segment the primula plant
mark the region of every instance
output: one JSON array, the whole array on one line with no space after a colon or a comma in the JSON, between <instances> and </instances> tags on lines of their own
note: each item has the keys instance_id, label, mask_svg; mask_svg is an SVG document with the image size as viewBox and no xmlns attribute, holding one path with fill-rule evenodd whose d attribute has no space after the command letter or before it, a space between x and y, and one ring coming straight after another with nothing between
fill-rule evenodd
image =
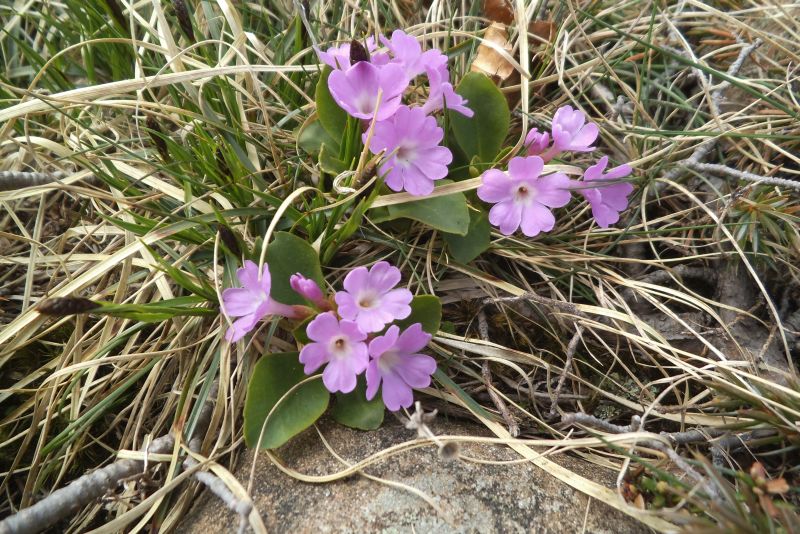
<instances>
[{"instance_id":1,"label":"primula plant","mask_svg":"<svg viewBox=\"0 0 800 534\"><path fill-rule=\"evenodd\" d=\"M489 203L488 221L506 236L519 231L529 239L553 230L557 222L555 210L566 206L576 193L587 201L598 225L604 229L618 220L634 187L620 180L632 172L626 164L604 173L608 157L586 168L581 181L551 169L545 163L594 150L600 130L579 111L567 105L556 110L550 131L530 130L518 156L503 148L509 111L497 88L483 75L468 75L454 90L445 53L437 49L423 50L416 38L396 29L390 37L374 36L315 51L326 68L317 85L317 121L307 122L300 133L301 145L319 158L319 186L341 196L369 179L374 192L355 206L335 214L350 214L350 220L334 232L337 240L323 240L323 260L329 258L355 228L350 223L370 209L378 220L413 219L454 236L447 240L453 254L467 262L486 249L489 228L471 223L482 218ZM414 317L414 304L438 326L441 305L431 310L420 305L429 297L415 297L401 284L402 271L385 261L353 268L344 277L341 289L327 296L318 283L298 272L289 277L288 284L306 305L279 304L270 295L270 272L266 262L260 271L250 260L238 273L240 288L227 288L222 295L222 311L233 321L225 336L230 342L239 340L265 317L282 317L297 323L293 328L301 348L296 358L306 376L321 377L321 384L294 372L294 380L283 384L287 405L302 410L302 401L290 402L291 396L312 396L320 402L304 404L307 414L285 416L280 408L270 416L280 398L264 398L264 370L276 365L269 355L262 358L250 382L245 414L246 436L250 445L276 446L324 413L330 393L338 395L333 417L358 428L374 428L382 419L383 406L394 412L413 405L414 391L430 387L437 360L423 352L437 328L426 329ZM443 196L434 195L438 183L468 183L455 160L489 168L480 176L480 183ZM386 191L407 193L402 203L372 210L375 195ZM480 124L495 122L499 115L503 128L476 132ZM372 176L356 176L364 170L363 158L369 157ZM344 196L341 204L353 206L353 197ZM476 188L477 199L463 194Z\"/></svg>"}]
</instances>

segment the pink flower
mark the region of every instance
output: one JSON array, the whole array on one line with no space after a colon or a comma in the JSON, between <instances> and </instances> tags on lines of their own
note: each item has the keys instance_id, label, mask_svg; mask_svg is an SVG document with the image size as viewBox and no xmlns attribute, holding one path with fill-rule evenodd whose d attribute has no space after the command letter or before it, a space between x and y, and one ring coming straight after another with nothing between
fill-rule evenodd
<instances>
[{"instance_id":1,"label":"pink flower","mask_svg":"<svg viewBox=\"0 0 800 534\"><path fill-rule=\"evenodd\" d=\"M332 47L325 51L315 48L316 53L321 61L334 69L347 70L351 65L350 56L351 44L348 42L338 46ZM377 47L374 36L368 36L366 40L367 49L371 56L370 62L377 65L385 64L389 61L388 54L374 54Z\"/></svg>"},{"instance_id":2,"label":"pink flower","mask_svg":"<svg viewBox=\"0 0 800 534\"><path fill-rule=\"evenodd\" d=\"M322 291L314 280L309 279L305 277L300 273L296 273L290 277L290 285L295 292L313 304L319 307L326 307L327 305Z\"/></svg>"},{"instance_id":3,"label":"pink flower","mask_svg":"<svg viewBox=\"0 0 800 534\"><path fill-rule=\"evenodd\" d=\"M429 387L432 375L436 369L436 362L432 357L419 353L430 341L431 335L423 331L420 323L414 323L400 335L398 326L394 325L389 328L385 335L374 338L369 345L369 353L372 358L366 370L367 389L366 394L368 401L374 397L382 383L382 398L387 408L392 411L410 407L413 402L413 389Z\"/></svg>"},{"instance_id":4,"label":"pink flower","mask_svg":"<svg viewBox=\"0 0 800 534\"><path fill-rule=\"evenodd\" d=\"M448 173L447 165L452 162L452 154L448 148L439 145L443 138L443 129L437 126L435 118L426 115L425 111L419 107L411 108L402 105L390 119L375 124L370 150L376 154L385 149L387 155L379 169L380 173L386 176L385 184L394 191L404 190L413 195L422 196L430 194L434 189L434 181L444 178ZM364 134L364 143L367 139L367 134Z\"/></svg>"},{"instance_id":5,"label":"pink flower","mask_svg":"<svg viewBox=\"0 0 800 534\"><path fill-rule=\"evenodd\" d=\"M400 270L384 261L376 263L368 272L366 267L355 268L345 277L344 284L345 291L337 292L335 296L339 314L342 318L354 321L364 333L379 332L387 324L396 319L403 319L409 316L411 312L410 303L412 299L412 293L404 288L392 289L400 282L401 276Z\"/></svg>"},{"instance_id":6,"label":"pink flower","mask_svg":"<svg viewBox=\"0 0 800 534\"><path fill-rule=\"evenodd\" d=\"M447 73L446 69L443 74L440 70L429 68L426 70L430 84L430 93L427 100L421 108L427 115L437 110L446 108L462 114L467 117L471 117L475 114L472 110L466 107L468 101L456 93L452 85L444 77Z\"/></svg>"},{"instance_id":7,"label":"pink flower","mask_svg":"<svg viewBox=\"0 0 800 534\"><path fill-rule=\"evenodd\" d=\"M246 260L244 266L237 270L237 277L242 287L225 289L222 294L222 309L224 314L229 317L238 317L227 330L225 337L230 342L236 342L250 332L261 319L268 315L281 315L292 318L297 316L293 307L276 302L270 297L271 279L267 264L264 264L260 277L258 266L250 260Z\"/></svg>"},{"instance_id":8,"label":"pink flower","mask_svg":"<svg viewBox=\"0 0 800 534\"><path fill-rule=\"evenodd\" d=\"M392 33L391 39L387 39L381 35L380 40L389 50L393 57L391 61L403 67L409 79L412 79L429 69L437 70L442 68L446 69L447 58L441 51L434 49L422 52L421 46L415 38L398 29Z\"/></svg>"},{"instance_id":9,"label":"pink flower","mask_svg":"<svg viewBox=\"0 0 800 534\"><path fill-rule=\"evenodd\" d=\"M358 118L371 120L375 114L376 106L378 109L376 120L381 121L387 119L393 115L401 105L401 97L409 82L403 70L400 66L392 64L377 66L372 63L361 61L344 71L335 69L328 78L328 85L332 96L339 106L351 115ZM379 104L378 99L379 89L382 93Z\"/></svg>"},{"instance_id":10,"label":"pink flower","mask_svg":"<svg viewBox=\"0 0 800 534\"><path fill-rule=\"evenodd\" d=\"M550 137L548 132L539 133L538 129L533 128L528 133L524 141L524 146L527 147L529 156L538 156L544 153L549 145Z\"/></svg>"},{"instance_id":11,"label":"pink flower","mask_svg":"<svg viewBox=\"0 0 800 534\"><path fill-rule=\"evenodd\" d=\"M524 235L532 237L543 231L550 231L556 225L554 216L549 208L562 207L570 201L570 181L566 175L559 173L540 177L543 167L543 159L537 156L530 157L516 157L510 160L507 172L491 169L483 173L482 184L477 190L478 197L487 202L495 203L489 214L489 219L492 224L499 227L502 234L509 235L521 227Z\"/></svg>"},{"instance_id":12,"label":"pink flower","mask_svg":"<svg viewBox=\"0 0 800 534\"><path fill-rule=\"evenodd\" d=\"M356 385L356 377L365 370L368 364L368 350L365 342L366 336L353 322L345 320L339 321L333 312L326 312L319 315L308 324L306 331L309 338L314 341L304 346L299 355L300 362L304 364L304 372L309 375L326 363L328 364L323 372L323 383L330 392L340 391L346 393L353 391Z\"/></svg>"},{"instance_id":13,"label":"pink flower","mask_svg":"<svg viewBox=\"0 0 800 534\"><path fill-rule=\"evenodd\" d=\"M593 123L587 123L583 112L566 105L557 110L552 121L552 131L553 145L541 156L545 162L549 161L559 153L563 151L588 152L595 149L589 145L595 142L599 133L599 127Z\"/></svg>"},{"instance_id":14,"label":"pink flower","mask_svg":"<svg viewBox=\"0 0 800 534\"><path fill-rule=\"evenodd\" d=\"M602 174L608 163L608 156L603 156L597 164L590 167L585 171L582 182L577 183L573 187L586 198L590 204L593 216L600 227L605 228L619 221L619 213L628 207L628 197L635 188L628 182L604 184L598 182L605 180L616 180L630 175L632 171L631 167L626 164L610 169L606 174ZM593 182L598 187L587 187L589 182Z\"/></svg>"}]
</instances>

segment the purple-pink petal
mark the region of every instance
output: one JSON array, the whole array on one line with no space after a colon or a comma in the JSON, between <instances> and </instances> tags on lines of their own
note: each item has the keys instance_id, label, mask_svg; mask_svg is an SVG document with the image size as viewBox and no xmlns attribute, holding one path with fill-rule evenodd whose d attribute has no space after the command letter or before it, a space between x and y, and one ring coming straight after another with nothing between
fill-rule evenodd
<instances>
[{"instance_id":1,"label":"purple-pink petal","mask_svg":"<svg viewBox=\"0 0 800 534\"><path fill-rule=\"evenodd\" d=\"M497 203L490 209L489 216L490 223L498 227L503 235L512 235L519 227L521 222L522 212L522 206L512 200L508 200Z\"/></svg>"},{"instance_id":2,"label":"purple-pink petal","mask_svg":"<svg viewBox=\"0 0 800 534\"><path fill-rule=\"evenodd\" d=\"M559 173L554 174L542 177L536 182L537 193L534 200L551 208L562 207L569 203L571 196L571 188L572 182L565 174Z\"/></svg>"},{"instance_id":3,"label":"purple-pink petal","mask_svg":"<svg viewBox=\"0 0 800 534\"><path fill-rule=\"evenodd\" d=\"M452 160L452 153L445 147L438 146L443 138L443 130L438 127L434 118L426 115L422 108L410 108L406 106L400 106L395 115L385 121L377 122L369 150L376 154L384 150L387 154L378 170L385 175L385 185L396 191L404 190L413 195L421 196L430 194L434 188L434 181L445 177L448 172L447 166ZM363 134L366 143L367 134Z\"/></svg>"},{"instance_id":4,"label":"purple-pink petal","mask_svg":"<svg viewBox=\"0 0 800 534\"><path fill-rule=\"evenodd\" d=\"M399 337L399 327L396 325L392 325L387 330L385 334L381 336L377 336L369 342L368 351L370 356L377 358L386 352L395 345Z\"/></svg>"},{"instance_id":5,"label":"purple-pink petal","mask_svg":"<svg viewBox=\"0 0 800 534\"><path fill-rule=\"evenodd\" d=\"M413 403L413 395L412 388L402 380L402 378L391 372L383 375L382 394L382 398L387 408L391 411L396 411L402 408L409 408Z\"/></svg>"},{"instance_id":6,"label":"purple-pink petal","mask_svg":"<svg viewBox=\"0 0 800 534\"><path fill-rule=\"evenodd\" d=\"M242 286L247 289L258 289L262 287L259 278L259 269L257 264L250 260L245 260L243 267L237 269L237 278ZM265 264L264 272L265 278L269 279L269 271L267 270Z\"/></svg>"},{"instance_id":7,"label":"purple-pink petal","mask_svg":"<svg viewBox=\"0 0 800 534\"><path fill-rule=\"evenodd\" d=\"M373 265L368 274L368 282L371 287L381 292L388 291L396 286L401 281L401 273L398 268L385 261L380 261Z\"/></svg>"},{"instance_id":8,"label":"purple-pink petal","mask_svg":"<svg viewBox=\"0 0 800 534\"><path fill-rule=\"evenodd\" d=\"M354 117L365 119L372 119L374 114L379 122L392 116L397 110L401 103L401 96L408 84L408 80L400 66L389 64L380 67L367 62L362 61L344 71L336 70L331 73L328 79L329 88L332 96L339 106ZM379 91L382 91L379 104Z\"/></svg>"},{"instance_id":9,"label":"purple-pink petal","mask_svg":"<svg viewBox=\"0 0 800 534\"><path fill-rule=\"evenodd\" d=\"M428 332L423 331L421 323L414 323L399 335L393 343L400 352L407 354L413 354L423 349L429 343L432 336Z\"/></svg>"},{"instance_id":10,"label":"purple-pink petal","mask_svg":"<svg viewBox=\"0 0 800 534\"><path fill-rule=\"evenodd\" d=\"M290 285L294 291L307 300L313 303L318 304L324 302L324 294L315 281L305 277L300 273L296 273L290 277Z\"/></svg>"},{"instance_id":11,"label":"purple-pink petal","mask_svg":"<svg viewBox=\"0 0 800 534\"><path fill-rule=\"evenodd\" d=\"M489 169L482 174L482 184L478 187L477 192L478 197L485 202L496 203L511 198L511 189L514 185L513 181L507 173L496 169Z\"/></svg>"},{"instance_id":12,"label":"purple-pink petal","mask_svg":"<svg viewBox=\"0 0 800 534\"><path fill-rule=\"evenodd\" d=\"M382 398L387 408L393 411L410 406L413 402L413 388L428 387L430 383L431 376L436 370L435 360L429 356L415 353L426 346L431 336L422 331L420 323L416 323L401 333L396 325L391 326L383 336L378 336L369 343L369 354L372 358L366 371L367 387L367 398L372 400L382 383Z\"/></svg>"},{"instance_id":13,"label":"purple-pink petal","mask_svg":"<svg viewBox=\"0 0 800 534\"><path fill-rule=\"evenodd\" d=\"M254 298L253 292L248 289L242 288L227 288L222 293L222 299L225 311L228 315L236 317L242 316L254 313L260 302L260 301Z\"/></svg>"},{"instance_id":14,"label":"purple-pink petal","mask_svg":"<svg viewBox=\"0 0 800 534\"><path fill-rule=\"evenodd\" d=\"M528 237L533 237L544 231L545 232L552 230L555 224L555 218L551 211L543 205L535 202L522 210L521 225L522 233Z\"/></svg>"},{"instance_id":15,"label":"purple-pink petal","mask_svg":"<svg viewBox=\"0 0 800 534\"><path fill-rule=\"evenodd\" d=\"M310 374L314 372L321 366L329 361L329 356L327 348L324 343L311 343L304 346L300 352L299 360L304 366L304 370L305 374Z\"/></svg>"},{"instance_id":16,"label":"purple-pink petal","mask_svg":"<svg viewBox=\"0 0 800 534\"><path fill-rule=\"evenodd\" d=\"M333 312L326 312L318 315L307 325L306 330L307 336L314 341L324 343L328 342L332 338L340 333L340 329L339 322Z\"/></svg>"},{"instance_id":17,"label":"purple-pink petal","mask_svg":"<svg viewBox=\"0 0 800 534\"><path fill-rule=\"evenodd\" d=\"M544 164L542 158L535 156L531 156L527 157L513 157L509 163L508 170L509 175L515 180L531 180L537 178L542 172Z\"/></svg>"},{"instance_id":18,"label":"purple-pink petal","mask_svg":"<svg viewBox=\"0 0 800 534\"><path fill-rule=\"evenodd\" d=\"M583 112L567 105L558 109L553 117L552 128L553 145L547 152L545 159L550 159L557 153L564 150L568 150L580 152L585 152L595 150L590 145L594 142L599 134L599 129L596 124L590 123L586 124Z\"/></svg>"},{"instance_id":19,"label":"purple-pink petal","mask_svg":"<svg viewBox=\"0 0 800 534\"><path fill-rule=\"evenodd\" d=\"M431 382L431 375L436 371L436 363L433 357L422 354L401 355L401 362L395 369L398 376L408 385L416 389L428 387Z\"/></svg>"},{"instance_id":20,"label":"purple-pink petal","mask_svg":"<svg viewBox=\"0 0 800 534\"><path fill-rule=\"evenodd\" d=\"M365 375L367 384L366 395L367 400L372 400L375 396L381 384L382 378L376 362L373 360L369 362Z\"/></svg>"},{"instance_id":21,"label":"purple-pink petal","mask_svg":"<svg viewBox=\"0 0 800 534\"><path fill-rule=\"evenodd\" d=\"M550 140L550 135L546 132L539 133L538 129L534 128L529 131L524 141L524 146L528 147L528 155L533 156L540 155L546 151Z\"/></svg>"},{"instance_id":22,"label":"purple-pink petal","mask_svg":"<svg viewBox=\"0 0 800 534\"><path fill-rule=\"evenodd\" d=\"M394 319L406 319L411 313L410 303L413 299L413 294L408 289L402 288L398 288L387 292L382 298L381 307Z\"/></svg>"}]
</instances>

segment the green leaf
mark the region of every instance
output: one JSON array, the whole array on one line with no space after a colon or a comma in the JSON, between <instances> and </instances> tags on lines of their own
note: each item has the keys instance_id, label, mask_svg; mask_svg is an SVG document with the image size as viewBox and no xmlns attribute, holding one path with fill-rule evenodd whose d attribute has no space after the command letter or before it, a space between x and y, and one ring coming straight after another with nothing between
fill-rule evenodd
<instances>
[{"instance_id":1,"label":"green leaf","mask_svg":"<svg viewBox=\"0 0 800 534\"><path fill-rule=\"evenodd\" d=\"M348 170L348 165L337 157L339 148L333 148L324 142L321 146L319 154L319 161L320 169L324 172L335 176L347 170Z\"/></svg>"},{"instance_id":2,"label":"green leaf","mask_svg":"<svg viewBox=\"0 0 800 534\"><path fill-rule=\"evenodd\" d=\"M468 100L468 107L474 111L474 117L468 118L454 111L449 111L449 119L459 145L469 160L477 155L483 163L492 163L499 152L508 133L510 121L510 111L505 97L490 79L482 73L469 73L463 78L456 92Z\"/></svg>"},{"instance_id":3,"label":"green leaf","mask_svg":"<svg viewBox=\"0 0 800 534\"><path fill-rule=\"evenodd\" d=\"M424 199L388 206L388 220L403 218L413 219L426 224L431 227L446 232L461 235L466 235L469 229L470 219L466 198L463 193L455 193L449 195Z\"/></svg>"},{"instance_id":4,"label":"green leaf","mask_svg":"<svg viewBox=\"0 0 800 534\"><path fill-rule=\"evenodd\" d=\"M215 316L219 314L219 310L195 306L207 302L206 298L199 296L186 296L145 304L118 304L102 302L96 302L100 307L90 310L89 313L130 319L142 322L158 322L165 321L177 316Z\"/></svg>"},{"instance_id":5,"label":"green leaf","mask_svg":"<svg viewBox=\"0 0 800 534\"><path fill-rule=\"evenodd\" d=\"M320 154L323 144L334 148L334 152L338 153L338 141L328 134L322 125L320 120L316 117L311 119L302 125L296 133L297 146L309 154L314 155Z\"/></svg>"},{"instance_id":6,"label":"green leaf","mask_svg":"<svg viewBox=\"0 0 800 534\"><path fill-rule=\"evenodd\" d=\"M411 314L406 319L395 322L402 330L415 323L421 323L423 331L433 335L437 333L439 329L442 317L442 306L438 297L431 295L418 295L413 298L411 304Z\"/></svg>"},{"instance_id":7,"label":"green leaf","mask_svg":"<svg viewBox=\"0 0 800 534\"><path fill-rule=\"evenodd\" d=\"M267 247L266 260L268 264L271 277L271 297L277 301L286 304L305 304L304 300L291 287L289 282L290 276L298 272L306 277L315 280L320 287L324 287L318 253L303 239L287 232L277 232L271 244Z\"/></svg>"},{"instance_id":8,"label":"green leaf","mask_svg":"<svg viewBox=\"0 0 800 534\"><path fill-rule=\"evenodd\" d=\"M304 345L313 342L308 336L306 332L307 327L310 322L317 316L313 315L305 319L292 330L292 336L294 337L295 341Z\"/></svg>"},{"instance_id":9,"label":"green leaf","mask_svg":"<svg viewBox=\"0 0 800 534\"><path fill-rule=\"evenodd\" d=\"M330 397L321 380L317 379L301 385L281 401L282 397L291 389L306 378L297 352L264 355L257 363L248 384L244 410L244 432L246 444L250 447L270 449L279 447L314 423L327 409ZM263 435L261 433L266 422Z\"/></svg>"},{"instance_id":10,"label":"green leaf","mask_svg":"<svg viewBox=\"0 0 800 534\"><path fill-rule=\"evenodd\" d=\"M470 223L467 235L461 236L454 234L444 233L443 238L448 245L451 254L456 261L466 264L473 260L487 249L490 243L490 234L491 230L487 215L481 211L471 211L469 212L470 218Z\"/></svg>"},{"instance_id":11,"label":"green leaf","mask_svg":"<svg viewBox=\"0 0 800 534\"><path fill-rule=\"evenodd\" d=\"M345 426L362 430L373 430L379 428L383 421L385 411L383 402L379 394L369 402L366 398L366 384L365 379L362 374L358 379L357 385L354 391L348 394L336 393L336 401L331 412L334 419Z\"/></svg>"},{"instance_id":12,"label":"green leaf","mask_svg":"<svg viewBox=\"0 0 800 534\"><path fill-rule=\"evenodd\" d=\"M318 115L323 127L332 138L337 139L341 138L345 130L347 119L347 113L337 105L328 88L328 78L333 69L326 66L323 70L316 87L315 93L315 97Z\"/></svg>"}]
</instances>

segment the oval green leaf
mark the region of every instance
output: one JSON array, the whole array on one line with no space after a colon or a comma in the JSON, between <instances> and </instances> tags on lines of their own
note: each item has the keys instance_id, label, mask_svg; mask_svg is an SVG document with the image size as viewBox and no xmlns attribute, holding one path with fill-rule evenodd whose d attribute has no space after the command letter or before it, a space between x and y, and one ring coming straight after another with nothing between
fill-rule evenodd
<instances>
[{"instance_id":1,"label":"oval green leaf","mask_svg":"<svg viewBox=\"0 0 800 534\"><path fill-rule=\"evenodd\" d=\"M382 398L378 395L369 402L366 398L366 380L362 374L358 379L356 389L352 392L347 394L337 393L335 403L331 411L333 418L338 422L346 426L362 430L373 430L379 428L383 421L385 410Z\"/></svg>"},{"instance_id":2,"label":"oval green leaf","mask_svg":"<svg viewBox=\"0 0 800 534\"><path fill-rule=\"evenodd\" d=\"M299 352L266 354L257 363L248 385L244 411L244 432L246 444L250 447L270 449L280 447L290 439L310 426L324 413L328 406L330 395L321 380L317 379L303 384L283 398L286 393L302 381L307 378L299 361Z\"/></svg>"},{"instance_id":3,"label":"oval green leaf","mask_svg":"<svg viewBox=\"0 0 800 534\"><path fill-rule=\"evenodd\" d=\"M423 330L432 335L436 334L440 327L442 316L442 306L440 300L435 295L418 295L413 298L411 304L411 314L406 318L395 323L403 330L412 324L417 323L421 323Z\"/></svg>"},{"instance_id":4,"label":"oval green leaf","mask_svg":"<svg viewBox=\"0 0 800 534\"><path fill-rule=\"evenodd\" d=\"M305 304L304 300L291 288L289 281L291 275L299 272L308 278L315 280L320 287L324 287L322 273L318 253L303 239L287 232L277 232L272 243L267 247L266 260L268 264L271 277L271 289L270 294L276 301L286 304Z\"/></svg>"},{"instance_id":5,"label":"oval green leaf","mask_svg":"<svg viewBox=\"0 0 800 534\"><path fill-rule=\"evenodd\" d=\"M455 193L449 195L424 199L388 206L388 221L400 218L406 218L416 220L440 231L461 235L466 235L469 229L470 219L466 198L463 193Z\"/></svg>"},{"instance_id":6,"label":"oval green leaf","mask_svg":"<svg viewBox=\"0 0 800 534\"><path fill-rule=\"evenodd\" d=\"M326 66L323 70L317 84L315 92L315 98L319 119L323 127L332 138L337 139L341 139L345 130L347 121L347 113L337 105L328 88L328 78L333 69Z\"/></svg>"},{"instance_id":7,"label":"oval green leaf","mask_svg":"<svg viewBox=\"0 0 800 534\"><path fill-rule=\"evenodd\" d=\"M338 152L338 141L331 137L322 125L318 117L313 117L302 125L296 132L297 146L310 155L319 155L324 145L335 148L334 152Z\"/></svg>"},{"instance_id":8,"label":"oval green leaf","mask_svg":"<svg viewBox=\"0 0 800 534\"><path fill-rule=\"evenodd\" d=\"M487 249L490 243L490 238L491 228L487 216L484 212L470 210L470 224L467 234L463 236L445 233L443 237L449 248L450 253L455 260L461 263L467 263L473 260Z\"/></svg>"},{"instance_id":9,"label":"oval green leaf","mask_svg":"<svg viewBox=\"0 0 800 534\"><path fill-rule=\"evenodd\" d=\"M474 111L474 116L469 118L453 111L449 111L449 118L454 134L459 145L469 160L476 156L484 163L492 163L501 149L508 132L510 121L510 111L505 97L490 79L483 74L473 72L468 74L463 78L456 91L460 95L468 100L467 106Z\"/></svg>"}]
</instances>

